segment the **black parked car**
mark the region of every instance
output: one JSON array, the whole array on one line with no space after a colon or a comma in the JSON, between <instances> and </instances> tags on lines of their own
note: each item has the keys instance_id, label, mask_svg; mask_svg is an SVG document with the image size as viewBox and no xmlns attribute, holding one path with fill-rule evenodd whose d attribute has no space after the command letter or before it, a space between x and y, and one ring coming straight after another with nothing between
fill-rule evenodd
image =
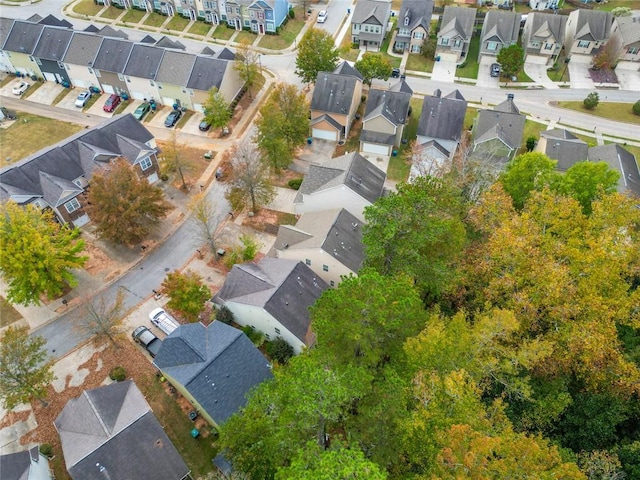
<instances>
[{"instance_id":1,"label":"black parked car","mask_svg":"<svg viewBox=\"0 0 640 480\"><path fill-rule=\"evenodd\" d=\"M169 128L174 126L182 116L182 112L179 110L173 109L167 117L164 123L165 127Z\"/></svg>"},{"instance_id":2,"label":"black parked car","mask_svg":"<svg viewBox=\"0 0 640 480\"><path fill-rule=\"evenodd\" d=\"M392 78L399 78L400 76L400 69L396 68L393 68L391 75Z\"/></svg>"},{"instance_id":3,"label":"black parked car","mask_svg":"<svg viewBox=\"0 0 640 480\"><path fill-rule=\"evenodd\" d=\"M199 126L199 130L202 131L207 131L211 128L211 124L209 123L204 119L200 122Z\"/></svg>"},{"instance_id":4,"label":"black parked car","mask_svg":"<svg viewBox=\"0 0 640 480\"><path fill-rule=\"evenodd\" d=\"M500 65L497 63L492 63L490 69L490 76L493 77L499 77L501 69Z\"/></svg>"}]
</instances>

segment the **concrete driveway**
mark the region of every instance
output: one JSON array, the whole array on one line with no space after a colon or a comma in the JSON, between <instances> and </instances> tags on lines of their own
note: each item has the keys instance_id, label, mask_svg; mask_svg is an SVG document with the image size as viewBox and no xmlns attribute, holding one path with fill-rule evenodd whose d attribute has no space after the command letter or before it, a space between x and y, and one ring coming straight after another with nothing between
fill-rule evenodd
<instances>
[{"instance_id":1,"label":"concrete driveway","mask_svg":"<svg viewBox=\"0 0 640 480\"><path fill-rule=\"evenodd\" d=\"M75 102L79 94L86 89L74 88L69 90L66 96L55 105L58 107L73 110L81 111L82 109L75 106Z\"/></svg>"},{"instance_id":2,"label":"concrete driveway","mask_svg":"<svg viewBox=\"0 0 640 480\"><path fill-rule=\"evenodd\" d=\"M440 54L440 60L435 62L434 65L432 75L432 80L445 82L454 83L455 74L456 70L456 63L457 57L453 54Z\"/></svg>"},{"instance_id":3,"label":"concrete driveway","mask_svg":"<svg viewBox=\"0 0 640 480\"><path fill-rule=\"evenodd\" d=\"M545 88L550 89L554 89L559 88L554 82L549 79L547 72L548 67L546 61L548 60L542 56L527 55L524 67L524 71L535 83L541 85Z\"/></svg>"},{"instance_id":4,"label":"concrete driveway","mask_svg":"<svg viewBox=\"0 0 640 480\"><path fill-rule=\"evenodd\" d=\"M58 95L66 89L60 85L53 82L45 82L27 98L30 101L38 103L47 105L51 105ZM37 82L29 82L33 84Z\"/></svg>"},{"instance_id":5,"label":"concrete driveway","mask_svg":"<svg viewBox=\"0 0 640 480\"><path fill-rule=\"evenodd\" d=\"M208 132L204 132L199 130L199 124L203 119L205 115L201 112L195 112L181 128L180 131L194 135L207 136Z\"/></svg>"},{"instance_id":6,"label":"concrete driveway","mask_svg":"<svg viewBox=\"0 0 640 480\"><path fill-rule=\"evenodd\" d=\"M158 107L154 117L146 124L151 127L164 128L164 122L167 116L173 108L170 106Z\"/></svg>"},{"instance_id":7,"label":"concrete driveway","mask_svg":"<svg viewBox=\"0 0 640 480\"><path fill-rule=\"evenodd\" d=\"M573 54L568 65L570 80L570 85L572 89L594 89L594 84L590 76L588 70L592 61L592 56Z\"/></svg>"},{"instance_id":8,"label":"concrete driveway","mask_svg":"<svg viewBox=\"0 0 640 480\"><path fill-rule=\"evenodd\" d=\"M618 62L615 72L621 89L625 90L640 91L640 67L638 63L625 61Z\"/></svg>"},{"instance_id":9,"label":"concrete driveway","mask_svg":"<svg viewBox=\"0 0 640 480\"><path fill-rule=\"evenodd\" d=\"M490 68L491 64L496 63L496 57L484 55L480 60L478 76L476 86L484 88L499 88L499 77L491 77L490 72Z\"/></svg>"},{"instance_id":10,"label":"concrete driveway","mask_svg":"<svg viewBox=\"0 0 640 480\"><path fill-rule=\"evenodd\" d=\"M99 96L95 102L86 112L87 113L100 116L102 117L109 118L114 114L107 112L106 113L103 109L105 102L109 98L110 94L104 93Z\"/></svg>"},{"instance_id":11,"label":"concrete driveway","mask_svg":"<svg viewBox=\"0 0 640 480\"><path fill-rule=\"evenodd\" d=\"M337 144L337 142L327 140L313 139L313 141L310 145L306 144L304 148L297 158L294 159L294 161L289 168L300 173L308 173L309 167L312 164L323 164L328 160L332 158Z\"/></svg>"},{"instance_id":12,"label":"concrete driveway","mask_svg":"<svg viewBox=\"0 0 640 480\"><path fill-rule=\"evenodd\" d=\"M13 87L18 85L21 81L26 81L30 86L31 89L34 83L31 79L24 79L15 77L16 78L5 85L4 87L0 88L0 95L9 97L13 96L16 98L20 98L19 96L13 95L12 91Z\"/></svg>"}]
</instances>

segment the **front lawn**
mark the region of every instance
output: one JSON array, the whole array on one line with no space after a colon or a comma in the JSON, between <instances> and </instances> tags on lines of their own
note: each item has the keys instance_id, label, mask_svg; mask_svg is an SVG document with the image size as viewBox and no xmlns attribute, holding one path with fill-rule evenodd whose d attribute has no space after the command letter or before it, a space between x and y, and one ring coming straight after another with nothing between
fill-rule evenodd
<instances>
[{"instance_id":1,"label":"front lawn","mask_svg":"<svg viewBox=\"0 0 640 480\"><path fill-rule=\"evenodd\" d=\"M434 58L428 58L421 54L409 54L406 66L406 70L411 70L432 73L435 62Z\"/></svg>"},{"instance_id":2,"label":"front lawn","mask_svg":"<svg viewBox=\"0 0 640 480\"><path fill-rule=\"evenodd\" d=\"M167 17L154 12L151 12L144 22L144 25L146 25L154 27L160 27L167 19Z\"/></svg>"},{"instance_id":3,"label":"front lawn","mask_svg":"<svg viewBox=\"0 0 640 480\"><path fill-rule=\"evenodd\" d=\"M359 49L355 48L356 49L352 48L352 43L350 35L345 35L343 39L339 48L340 56L342 59L353 62L357 60L359 53Z\"/></svg>"},{"instance_id":4,"label":"front lawn","mask_svg":"<svg viewBox=\"0 0 640 480\"><path fill-rule=\"evenodd\" d=\"M224 24L219 24L215 29L212 35L212 38L222 40L229 40L234 33L235 33L235 29L229 28L226 23Z\"/></svg>"},{"instance_id":5,"label":"front lawn","mask_svg":"<svg viewBox=\"0 0 640 480\"><path fill-rule=\"evenodd\" d=\"M532 121L527 119L525 123L522 140L521 147L518 153L522 154L527 152L526 142L529 137L535 137L537 141L540 136L540 132L547 130L548 125Z\"/></svg>"},{"instance_id":6,"label":"front lawn","mask_svg":"<svg viewBox=\"0 0 640 480\"><path fill-rule=\"evenodd\" d=\"M72 9L75 13L92 17L97 15L103 7L103 5L99 5L95 4L93 0L83 0L76 4Z\"/></svg>"},{"instance_id":7,"label":"front lawn","mask_svg":"<svg viewBox=\"0 0 640 480\"><path fill-rule=\"evenodd\" d=\"M566 101L564 102L558 102L557 106L605 118L613 120L635 124L640 124L640 116L633 114L632 109L633 103L600 102L596 108L592 110L589 110L585 108L582 101Z\"/></svg>"},{"instance_id":8,"label":"front lawn","mask_svg":"<svg viewBox=\"0 0 640 480\"><path fill-rule=\"evenodd\" d=\"M412 145L417 135L417 130L422 108L423 100L416 98L412 98L410 103L412 111L409 121L405 126L403 134L403 138L407 140L406 143L402 143L398 149L398 154L390 158L387 176L390 180L401 182L407 181L411 166L411 151Z\"/></svg>"},{"instance_id":9,"label":"front lawn","mask_svg":"<svg viewBox=\"0 0 640 480\"><path fill-rule=\"evenodd\" d=\"M177 15L171 18L171 19L164 28L170 30L182 32L187 27L191 20L181 16Z\"/></svg>"},{"instance_id":10,"label":"front lawn","mask_svg":"<svg viewBox=\"0 0 640 480\"><path fill-rule=\"evenodd\" d=\"M477 79L479 68L478 57L480 44L480 40L479 36L474 36L471 41L469 49L467 53L465 62L456 69L456 75L460 77Z\"/></svg>"},{"instance_id":11,"label":"front lawn","mask_svg":"<svg viewBox=\"0 0 640 480\"><path fill-rule=\"evenodd\" d=\"M148 12L140 10L130 9L121 20L122 22L127 23L133 23L137 24L144 16Z\"/></svg>"},{"instance_id":12,"label":"front lawn","mask_svg":"<svg viewBox=\"0 0 640 480\"><path fill-rule=\"evenodd\" d=\"M108 7L100 16L101 18L114 19L118 18L124 11L124 10L113 7Z\"/></svg>"},{"instance_id":13,"label":"front lawn","mask_svg":"<svg viewBox=\"0 0 640 480\"><path fill-rule=\"evenodd\" d=\"M289 19L285 25L280 30L279 34L275 35L264 35L258 44L261 47L274 50L281 50L291 45L304 26L305 25L304 16L304 12L302 8L299 7L294 9L295 15L295 19Z\"/></svg>"},{"instance_id":14,"label":"front lawn","mask_svg":"<svg viewBox=\"0 0 640 480\"><path fill-rule=\"evenodd\" d=\"M17 321L23 318L22 316L4 297L0 296L0 327L4 327L8 326Z\"/></svg>"},{"instance_id":15,"label":"front lawn","mask_svg":"<svg viewBox=\"0 0 640 480\"><path fill-rule=\"evenodd\" d=\"M212 24L203 22L201 21L196 21L191 27L188 31L188 33L197 35L206 36L213 26Z\"/></svg>"},{"instance_id":16,"label":"front lawn","mask_svg":"<svg viewBox=\"0 0 640 480\"><path fill-rule=\"evenodd\" d=\"M257 38L257 34L247 31L243 31L245 30L239 32L235 39L235 42L242 44L246 44L251 45L255 42Z\"/></svg>"}]
</instances>

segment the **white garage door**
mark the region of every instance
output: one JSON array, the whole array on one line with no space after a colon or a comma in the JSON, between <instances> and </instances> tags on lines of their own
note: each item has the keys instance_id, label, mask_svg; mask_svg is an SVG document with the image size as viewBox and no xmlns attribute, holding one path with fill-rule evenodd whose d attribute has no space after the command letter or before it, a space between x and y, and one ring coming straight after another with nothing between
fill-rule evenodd
<instances>
[{"instance_id":1,"label":"white garage door","mask_svg":"<svg viewBox=\"0 0 640 480\"><path fill-rule=\"evenodd\" d=\"M143 92L133 91L131 91L131 98L135 100L143 100L150 97L150 95L148 95Z\"/></svg>"},{"instance_id":2,"label":"white garage door","mask_svg":"<svg viewBox=\"0 0 640 480\"><path fill-rule=\"evenodd\" d=\"M103 84L101 85L104 92L105 93L109 94L113 94L115 93L114 88L113 86L105 84Z\"/></svg>"},{"instance_id":3,"label":"white garage door","mask_svg":"<svg viewBox=\"0 0 640 480\"><path fill-rule=\"evenodd\" d=\"M46 81L56 81L56 75L53 73L47 72L43 72Z\"/></svg>"},{"instance_id":4,"label":"white garage door","mask_svg":"<svg viewBox=\"0 0 640 480\"><path fill-rule=\"evenodd\" d=\"M384 145L380 145L369 143L363 143L363 152L381 155L386 155L386 156L390 155L390 151L388 146Z\"/></svg>"},{"instance_id":5,"label":"white garage door","mask_svg":"<svg viewBox=\"0 0 640 480\"><path fill-rule=\"evenodd\" d=\"M83 80L77 79L71 79L71 84L75 87L81 88L85 88L87 87L87 83Z\"/></svg>"},{"instance_id":6,"label":"white garage door","mask_svg":"<svg viewBox=\"0 0 640 480\"><path fill-rule=\"evenodd\" d=\"M85 225L89 222L89 216L86 214L85 214L73 221L73 223L75 227L79 228Z\"/></svg>"},{"instance_id":7,"label":"white garage door","mask_svg":"<svg viewBox=\"0 0 640 480\"><path fill-rule=\"evenodd\" d=\"M193 109L194 111L204 113L204 109L202 104L196 103L193 104Z\"/></svg>"},{"instance_id":8,"label":"white garage door","mask_svg":"<svg viewBox=\"0 0 640 480\"><path fill-rule=\"evenodd\" d=\"M151 184L153 184L159 180L158 173L154 173L148 177L147 178L148 182Z\"/></svg>"},{"instance_id":9,"label":"white garage door","mask_svg":"<svg viewBox=\"0 0 640 480\"><path fill-rule=\"evenodd\" d=\"M333 131L329 131L321 129L316 129L315 127L312 131L312 136L315 138L336 141L338 140L337 136L337 132Z\"/></svg>"},{"instance_id":10,"label":"white garage door","mask_svg":"<svg viewBox=\"0 0 640 480\"><path fill-rule=\"evenodd\" d=\"M175 103L176 99L175 98L167 97L162 97L162 104L164 105L171 106Z\"/></svg>"}]
</instances>

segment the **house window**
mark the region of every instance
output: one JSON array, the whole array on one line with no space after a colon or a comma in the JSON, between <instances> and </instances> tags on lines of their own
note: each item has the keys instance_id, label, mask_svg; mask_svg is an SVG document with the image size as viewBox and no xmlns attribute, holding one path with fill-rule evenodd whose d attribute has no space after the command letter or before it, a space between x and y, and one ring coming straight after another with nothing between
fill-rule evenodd
<instances>
[{"instance_id":1,"label":"house window","mask_svg":"<svg viewBox=\"0 0 640 480\"><path fill-rule=\"evenodd\" d=\"M328 272L329 270L329 269L328 265L323 265L323 271L324 271Z\"/></svg>"},{"instance_id":2,"label":"house window","mask_svg":"<svg viewBox=\"0 0 640 480\"><path fill-rule=\"evenodd\" d=\"M98 78L102 77L101 76L100 72L98 71L100 70L95 70L95 76Z\"/></svg>"},{"instance_id":3,"label":"house window","mask_svg":"<svg viewBox=\"0 0 640 480\"><path fill-rule=\"evenodd\" d=\"M416 39L423 39L424 37L424 33L422 32L415 32L414 37Z\"/></svg>"},{"instance_id":4,"label":"house window","mask_svg":"<svg viewBox=\"0 0 640 480\"><path fill-rule=\"evenodd\" d=\"M539 48L540 46L540 42L538 41L532 41L531 44L532 47L535 48Z\"/></svg>"},{"instance_id":5,"label":"house window","mask_svg":"<svg viewBox=\"0 0 640 480\"><path fill-rule=\"evenodd\" d=\"M545 46L545 50L553 50L554 45L551 43L546 43Z\"/></svg>"},{"instance_id":6,"label":"house window","mask_svg":"<svg viewBox=\"0 0 640 480\"><path fill-rule=\"evenodd\" d=\"M409 25L409 22L410 20L408 16L406 16L404 20L404 25L407 26Z\"/></svg>"},{"instance_id":7,"label":"house window","mask_svg":"<svg viewBox=\"0 0 640 480\"><path fill-rule=\"evenodd\" d=\"M140 164L142 171L144 171L152 167L152 162L150 158L148 157L147 157L140 162Z\"/></svg>"},{"instance_id":8,"label":"house window","mask_svg":"<svg viewBox=\"0 0 640 480\"><path fill-rule=\"evenodd\" d=\"M233 11L232 7L228 6L226 8L227 13L231 14Z\"/></svg>"},{"instance_id":9,"label":"house window","mask_svg":"<svg viewBox=\"0 0 640 480\"><path fill-rule=\"evenodd\" d=\"M309 259L305 259L305 264L308 266L312 265L311 264L311 260Z\"/></svg>"},{"instance_id":10,"label":"house window","mask_svg":"<svg viewBox=\"0 0 640 480\"><path fill-rule=\"evenodd\" d=\"M411 48L411 52L414 53L420 53L421 48L420 47L419 45L412 45Z\"/></svg>"},{"instance_id":11,"label":"house window","mask_svg":"<svg viewBox=\"0 0 640 480\"><path fill-rule=\"evenodd\" d=\"M369 28L368 25L365 25L364 28L364 32L368 33L369 32Z\"/></svg>"},{"instance_id":12,"label":"house window","mask_svg":"<svg viewBox=\"0 0 640 480\"><path fill-rule=\"evenodd\" d=\"M263 18L264 20L264 12L260 11L258 13L258 18L262 20Z\"/></svg>"},{"instance_id":13,"label":"house window","mask_svg":"<svg viewBox=\"0 0 640 480\"><path fill-rule=\"evenodd\" d=\"M80 204L77 198L73 198L73 199L65 203L64 205L68 213L72 213L77 210L81 208Z\"/></svg>"},{"instance_id":14,"label":"house window","mask_svg":"<svg viewBox=\"0 0 640 480\"><path fill-rule=\"evenodd\" d=\"M330 282L330 286L333 287L335 286L335 283L332 279Z\"/></svg>"},{"instance_id":15,"label":"house window","mask_svg":"<svg viewBox=\"0 0 640 480\"><path fill-rule=\"evenodd\" d=\"M487 47L486 47L488 51L496 51L498 47L498 43L496 42L487 42Z\"/></svg>"},{"instance_id":16,"label":"house window","mask_svg":"<svg viewBox=\"0 0 640 480\"><path fill-rule=\"evenodd\" d=\"M638 47L630 47L627 51L627 53L633 55L638 54L638 53L640 50L640 48Z\"/></svg>"},{"instance_id":17,"label":"house window","mask_svg":"<svg viewBox=\"0 0 640 480\"><path fill-rule=\"evenodd\" d=\"M278 328L274 328L274 330L276 334L280 334L281 332Z\"/></svg>"},{"instance_id":18,"label":"house window","mask_svg":"<svg viewBox=\"0 0 640 480\"><path fill-rule=\"evenodd\" d=\"M579 41L578 44L578 48L588 48L590 46L590 42L588 41Z\"/></svg>"},{"instance_id":19,"label":"house window","mask_svg":"<svg viewBox=\"0 0 640 480\"><path fill-rule=\"evenodd\" d=\"M462 42L461 41L460 39L456 39L454 42L454 47L458 48L460 47Z\"/></svg>"},{"instance_id":20,"label":"house window","mask_svg":"<svg viewBox=\"0 0 640 480\"><path fill-rule=\"evenodd\" d=\"M448 46L449 44L449 38L443 37L441 38L441 42L440 44L444 46Z\"/></svg>"},{"instance_id":21,"label":"house window","mask_svg":"<svg viewBox=\"0 0 640 480\"><path fill-rule=\"evenodd\" d=\"M270 338L269 334L266 334L265 332L265 338L268 340L270 340Z\"/></svg>"},{"instance_id":22,"label":"house window","mask_svg":"<svg viewBox=\"0 0 640 480\"><path fill-rule=\"evenodd\" d=\"M255 13L252 9L252 11L250 11L250 16L251 18L255 18Z\"/></svg>"}]
</instances>

